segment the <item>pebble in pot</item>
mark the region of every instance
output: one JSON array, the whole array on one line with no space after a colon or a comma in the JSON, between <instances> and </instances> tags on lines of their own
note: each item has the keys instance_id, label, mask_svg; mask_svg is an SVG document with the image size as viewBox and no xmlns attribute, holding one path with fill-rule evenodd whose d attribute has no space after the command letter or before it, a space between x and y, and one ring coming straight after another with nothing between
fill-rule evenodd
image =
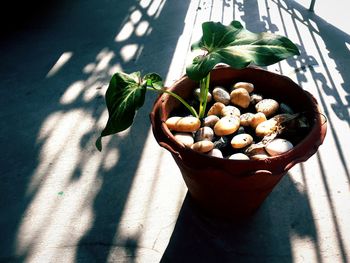
<instances>
[{"instance_id":1,"label":"pebble in pot","mask_svg":"<svg viewBox=\"0 0 350 263\"><path fill-rule=\"evenodd\" d=\"M213 128L215 125L220 119L218 116L214 115L210 115L206 117L203 120L203 126L205 126Z\"/></svg>"},{"instance_id":2,"label":"pebble in pot","mask_svg":"<svg viewBox=\"0 0 350 263\"><path fill-rule=\"evenodd\" d=\"M249 155L250 159L255 160L262 160L267 158L268 157L270 156L268 154L263 147L261 148L257 148L251 151L250 151L248 155Z\"/></svg>"},{"instance_id":3,"label":"pebble in pot","mask_svg":"<svg viewBox=\"0 0 350 263\"><path fill-rule=\"evenodd\" d=\"M250 93L254 91L254 85L252 83L246 82L237 82L237 83L233 85L233 89L243 88L247 90L249 94Z\"/></svg>"},{"instance_id":4,"label":"pebble in pot","mask_svg":"<svg viewBox=\"0 0 350 263\"><path fill-rule=\"evenodd\" d=\"M191 116L187 116L189 117L184 117L175 122L175 126L173 128L173 130L180 132L194 132L198 130L200 128L201 124L200 120L198 118ZM168 119L166 123L167 124L169 119Z\"/></svg>"},{"instance_id":5,"label":"pebble in pot","mask_svg":"<svg viewBox=\"0 0 350 263\"><path fill-rule=\"evenodd\" d=\"M223 158L223 154L222 154L221 150L220 150L216 148L213 149L207 153L209 154L207 155L219 158Z\"/></svg>"},{"instance_id":6,"label":"pebble in pot","mask_svg":"<svg viewBox=\"0 0 350 263\"><path fill-rule=\"evenodd\" d=\"M232 116L227 116L222 118L215 124L214 129L214 133L218 136L223 136L231 134L238 130L238 129L240 125L240 120L239 118L235 116L231 117Z\"/></svg>"},{"instance_id":7,"label":"pebble in pot","mask_svg":"<svg viewBox=\"0 0 350 263\"><path fill-rule=\"evenodd\" d=\"M255 105L256 111L264 113L266 117L268 117L276 113L279 108L279 103L273 99L263 99Z\"/></svg>"},{"instance_id":8,"label":"pebble in pot","mask_svg":"<svg viewBox=\"0 0 350 263\"><path fill-rule=\"evenodd\" d=\"M237 88L232 91L230 95L231 101L232 104L243 108L247 108L249 106L250 102L250 98L249 94L247 90L243 88Z\"/></svg>"},{"instance_id":9,"label":"pebble in pot","mask_svg":"<svg viewBox=\"0 0 350 263\"><path fill-rule=\"evenodd\" d=\"M277 138L273 140L265 147L265 150L272 156L274 156L282 154L292 149L293 148L293 144L287 140L285 139L279 138Z\"/></svg>"},{"instance_id":10,"label":"pebble in pot","mask_svg":"<svg viewBox=\"0 0 350 263\"><path fill-rule=\"evenodd\" d=\"M200 88L197 88L196 90L195 88L194 95L197 99L199 102L200 98ZM208 92L207 97L207 102L210 102L212 100L212 96L210 92Z\"/></svg>"},{"instance_id":11,"label":"pebble in pot","mask_svg":"<svg viewBox=\"0 0 350 263\"><path fill-rule=\"evenodd\" d=\"M221 116L220 115L222 110L225 106L226 105L220 102L217 102L213 104L209 110L207 114L208 116L213 115Z\"/></svg>"},{"instance_id":12,"label":"pebble in pot","mask_svg":"<svg viewBox=\"0 0 350 263\"><path fill-rule=\"evenodd\" d=\"M191 147L194 142L194 137L193 139L192 133L184 133L178 132L180 133L175 133L174 136L177 142L178 142L186 147Z\"/></svg>"},{"instance_id":13,"label":"pebble in pot","mask_svg":"<svg viewBox=\"0 0 350 263\"><path fill-rule=\"evenodd\" d=\"M165 123L170 130L181 132L192 132L197 131L200 127L201 123L199 119L195 117L191 116L185 117L180 117L174 116L176 117L171 117L167 119Z\"/></svg>"},{"instance_id":14,"label":"pebble in pot","mask_svg":"<svg viewBox=\"0 0 350 263\"><path fill-rule=\"evenodd\" d=\"M225 107L221 110L221 116L235 116L239 117L240 115L240 111L237 107L230 105L229 105Z\"/></svg>"},{"instance_id":15,"label":"pebble in pot","mask_svg":"<svg viewBox=\"0 0 350 263\"><path fill-rule=\"evenodd\" d=\"M165 123L170 130L175 130L175 129L177 122L183 117L173 116L175 117L171 117L167 119Z\"/></svg>"},{"instance_id":16,"label":"pebble in pot","mask_svg":"<svg viewBox=\"0 0 350 263\"><path fill-rule=\"evenodd\" d=\"M271 134L277 130L277 121L274 119L270 119L265 121L264 121L257 125L255 132L258 137L263 137L268 135Z\"/></svg>"},{"instance_id":17,"label":"pebble in pot","mask_svg":"<svg viewBox=\"0 0 350 263\"><path fill-rule=\"evenodd\" d=\"M244 133L242 133L234 136L231 141L231 146L235 149L240 149L246 147L251 144L252 144L253 140L253 138L250 134Z\"/></svg>"},{"instance_id":18,"label":"pebble in pot","mask_svg":"<svg viewBox=\"0 0 350 263\"><path fill-rule=\"evenodd\" d=\"M254 114L251 120L250 121L250 126L255 129L259 124L267 120L265 114L261 112L257 112L259 113Z\"/></svg>"},{"instance_id":19,"label":"pebble in pot","mask_svg":"<svg viewBox=\"0 0 350 263\"><path fill-rule=\"evenodd\" d=\"M214 132L212 128L208 127L202 127L196 132L195 137L195 141L200 141L207 140L212 141L214 136Z\"/></svg>"},{"instance_id":20,"label":"pebble in pot","mask_svg":"<svg viewBox=\"0 0 350 263\"><path fill-rule=\"evenodd\" d=\"M250 97L250 103L253 105L255 105L262 100L263 100L263 97L261 95L257 94L251 94Z\"/></svg>"},{"instance_id":21,"label":"pebble in pot","mask_svg":"<svg viewBox=\"0 0 350 263\"><path fill-rule=\"evenodd\" d=\"M204 140L206 141L201 141L194 143L191 147L192 150L202 153L206 153L211 151L214 147L214 143L210 141Z\"/></svg>"},{"instance_id":22,"label":"pebble in pot","mask_svg":"<svg viewBox=\"0 0 350 263\"><path fill-rule=\"evenodd\" d=\"M254 115L253 113L248 112L246 113L245 113L241 115L240 116L240 122L241 126L250 126L252 120Z\"/></svg>"},{"instance_id":23,"label":"pebble in pot","mask_svg":"<svg viewBox=\"0 0 350 263\"><path fill-rule=\"evenodd\" d=\"M250 158L246 155L242 153L234 153L236 154L232 154L229 158L229 159L234 160L249 160Z\"/></svg>"},{"instance_id":24,"label":"pebble in pot","mask_svg":"<svg viewBox=\"0 0 350 263\"><path fill-rule=\"evenodd\" d=\"M220 102L224 104L224 105L228 105L230 102L230 94L222 87L218 87L220 86L216 87L215 87L212 92L214 100L217 102Z\"/></svg>"}]
</instances>

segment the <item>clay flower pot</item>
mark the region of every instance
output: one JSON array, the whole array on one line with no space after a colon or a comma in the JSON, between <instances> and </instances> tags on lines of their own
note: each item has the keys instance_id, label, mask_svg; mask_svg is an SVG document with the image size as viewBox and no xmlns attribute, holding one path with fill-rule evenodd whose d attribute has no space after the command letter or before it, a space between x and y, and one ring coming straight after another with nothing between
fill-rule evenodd
<instances>
[{"instance_id":1,"label":"clay flower pot","mask_svg":"<svg viewBox=\"0 0 350 263\"><path fill-rule=\"evenodd\" d=\"M240 70L225 67L214 69L211 74L211 85L225 85L240 81L254 82L256 93L262 94L266 97L273 98L278 101L283 101L293 108L296 112L308 112L310 116L308 120L312 122L312 127L308 135L291 150L283 154L263 160L233 160L211 157L194 151L179 144L164 123L174 109L181 106L178 101L166 94L161 95L157 100L150 115L154 135L159 145L169 150L180 169L191 196L200 208L211 215L217 217L230 218L245 217L253 214L280 180L286 172L296 164L305 161L314 154L322 143L326 133L326 124L314 97L288 78L261 69L250 67ZM184 98L188 98L197 86L195 82L184 76L169 89Z\"/></svg>"}]
</instances>

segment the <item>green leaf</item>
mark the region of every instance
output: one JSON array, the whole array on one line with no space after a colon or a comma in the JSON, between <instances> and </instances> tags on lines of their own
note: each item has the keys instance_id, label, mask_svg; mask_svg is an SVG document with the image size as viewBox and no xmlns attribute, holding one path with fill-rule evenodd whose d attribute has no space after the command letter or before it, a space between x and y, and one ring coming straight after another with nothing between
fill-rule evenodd
<instances>
[{"instance_id":1,"label":"green leaf","mask_svg":"<svg viewBox=\"0 0 350 263\"><path fill-rule=\"evenodd\" d=\"M229 26L225 26L220 23L210 22L206 22L202 24L203 35L201 39L192 45L191 49L201 49L206 52L204 55L194 58L192 64L187 67L186 72L191 79L198 81L204 78L218 63L224 63L234 68L239 69L247 67L251 63L260 66L265 66L270 65L294 55L300 55L298 48L288 38L270 33L254 33L244 29L240 22L234 20Z\"/></svg>"},{"instance_id":2,"label":"green leaf","mask_svg":"<svg viewBox=\"0 0 350 263\"><path fill-rule=\"evenodd\" d=\"M163 88L163 84L162 79L158 74L154 73L148 73L150 74L146 74L143 79L143 83L150 87L152 87L156 89L161 89Z\"/></svg>"},{"instance_id":3,"label":"green leaf","mask_svg":"<svg viewBox=\"0 0 350 263\"><path fill-rule=\"evenodd\" d=\"M130 127L133 122L136 111L144 104L146 89L146 85L142 84L140 72L135 72L130 74L120 73L114 74L111 79L106 94L106 101L109 117L106 126L99 137L96 142L96 146L98 150L102 150L101 138L105 136L117 133Z\"/></svg>"}]
</instances>

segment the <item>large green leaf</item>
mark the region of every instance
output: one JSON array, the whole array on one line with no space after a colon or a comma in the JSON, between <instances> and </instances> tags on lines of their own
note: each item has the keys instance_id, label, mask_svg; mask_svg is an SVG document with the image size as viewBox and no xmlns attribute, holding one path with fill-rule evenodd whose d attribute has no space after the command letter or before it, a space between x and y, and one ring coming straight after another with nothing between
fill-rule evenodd
<instances>
[{"instance_id":1,"label":"large green leaf","mask_svg":"<svg viewBox=\"0 0 350 263\"><path fill-rule=\"evenodd\" d=\"M240 69L245 67L252 63L259 66L265 66L270 65L294 55L298 55L299 51L295 44L285 37L270 33L254 33L244 29L240 22L234 20L229 26L225 26L220 23L210 22L206 22L202 24L203 35L201 39L192 45L192 49L201 49L206 52L204 55L195 57L192 64L188 66L186 71L188 76L192 79L198 81L202 79L219 63L224 63L236 69Z\"/></svg>"},{"instance_id":2,"label":"large green leaf","mask_svg":"<svg viewBox=\"0 0 350 263\"><path fill-rule=\"evenodd\" d=\"M119 73L114 74L111 79L105 97L108 110L109 116L106 126L102 132L101 135L96 142L96 147L101 151L102 147L101 142L102 137L120 132L130 127L133 122L136 111L144 104L145 99L146 87L141 78L140 72L135 72L131 74Z\"/></svg>"}]
</instances>

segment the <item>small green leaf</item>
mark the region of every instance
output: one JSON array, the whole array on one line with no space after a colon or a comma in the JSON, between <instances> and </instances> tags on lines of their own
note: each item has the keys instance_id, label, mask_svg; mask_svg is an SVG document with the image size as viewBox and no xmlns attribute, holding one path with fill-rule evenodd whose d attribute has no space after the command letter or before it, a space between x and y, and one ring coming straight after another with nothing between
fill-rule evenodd
<instances>
[{"instance_id":1,"label":"small green leaf","mask_svg":"<svg viewBox=\"0 0 350 263\"><path fill-rule=\"evenodd\" d=\"M192 45L191 49L202 49L207 53L202 56L199 56L194 59L191 65L187 66L186 73L192 79L198 81L204 78L218 63L224 63L234 68L239 69L246 67L250 64L253 63L259 66L265 66L270 65L294 55L300 55L298 48L288 38L270 33L263 33L257 34L244 29L240 22L234 20L229 26L225 26L220 23L210 22L206 22L202 24L203 35L201 39Z\"/></svg>"},{"instance_id":2,"label":"small green leaf","mask_svg":"<svg viewBox=\"0 0 350 263\"><path fill-rule=\"evenodd\" d=\"M145 100L146 86L142 84L140 72L135 72L130 74L120 73L114 74L111 79L106 94L106 101L109 117L106 126L102 132L100 137L96 140L96 146L99 151L103 150L101 142L102 137L120 132L130 127L133 122L136 111L143 105Z\"/></svg>"},{"instance_id":3,"label":"small green leaf","mask_svg":"<svg viewBox=\"0 0 350 263\"><path fill-rule=\"evenodd\" d=\"M162 79L158 74L154 73L148 73L150 74L146 74L143 79L143 82L146 83L147 86L152 87L156 89L161 89L163 88L163 84Z\"/></svg>"}]
</instances>

